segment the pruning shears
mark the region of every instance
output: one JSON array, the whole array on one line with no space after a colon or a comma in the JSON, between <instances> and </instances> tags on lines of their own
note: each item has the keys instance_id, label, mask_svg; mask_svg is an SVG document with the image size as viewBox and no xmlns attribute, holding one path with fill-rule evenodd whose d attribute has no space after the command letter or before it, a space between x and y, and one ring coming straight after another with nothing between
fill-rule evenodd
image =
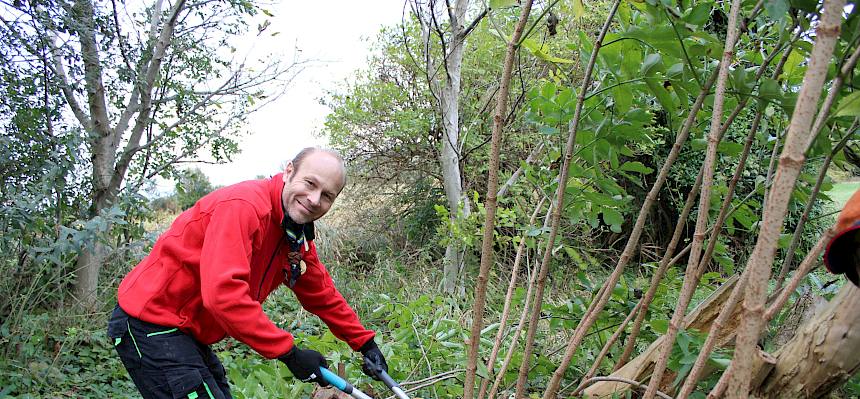
<instances>
[{"instance_id":1,"label":"pruning shears","mask_svg":"<svg viewBox=\"0 0 860 399\"><path fill-rule=\"evenodd\" d=\"M320 367L320 372L324 380L333 386L357 399L372 399L371 397L356 388L349 383L348 382L326 368Z\"/></svg>"},{"instance_id":2,"label":"pruning shears","mask_svg":"<svg viewBox=\"0 0 860 399\"><path fill-rule=\"evenodd\" d=\"M352 385L345 380L326 368L320 368L320 372L323 378L330 384L345 393L350 395L354 398L359 399L374 399L369 396ZM410 399L403 390L398 383L393 380L385 371L374 367L376 376L393 392L398 399Z\"/></svg>"},{"instance_id":3,"label":"pruning shears","mask_svg":"<svg viewBox=\"0 0 860 399\"><path fill-rule=\"evenodd\" d=\"M377 375L383 382L395 395L399 399L410 399L405 393L398 383L397 383L383 370L379 370Z\"/></svg>"}]
</instances>

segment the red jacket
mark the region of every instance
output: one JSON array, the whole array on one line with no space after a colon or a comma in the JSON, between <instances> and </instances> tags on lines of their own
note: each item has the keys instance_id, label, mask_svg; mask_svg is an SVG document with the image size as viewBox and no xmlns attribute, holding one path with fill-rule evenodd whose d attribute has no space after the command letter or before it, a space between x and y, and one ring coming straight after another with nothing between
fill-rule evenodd
<instances>
[{"instance_id":1,"label":"red jacket","mask_svg":"<svg viewBox=\"0 0 860 399\"><path fill-rule=\"evenodd\" d=\"M293 336L275 325L264 313L261 304L288 276L287 254L289 250L281 225L283 214L281 195L284 184L279 174L269 179L244 182L213 191L177 217L169 229L159 237L152 250L121 282L118 292L118 303L129 315L151 323L178 328L204 344L212 344L229 335L246 344L267 358L275 358L288 352L293 345ZM374 337L374 332L364 328L355 313L335 287L329 274L318 258L315 246L311 241L308 250L301 248L307 268L292 289L302 306L325 322L332 333L355 350Z\"/></svg>"}]
</instances>

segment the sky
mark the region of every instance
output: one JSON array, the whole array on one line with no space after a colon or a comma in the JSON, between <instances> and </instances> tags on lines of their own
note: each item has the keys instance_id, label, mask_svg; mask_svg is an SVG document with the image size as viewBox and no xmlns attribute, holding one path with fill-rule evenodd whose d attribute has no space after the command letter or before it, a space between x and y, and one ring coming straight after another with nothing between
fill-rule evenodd
<instances>
[{"instance_id":1,"label":"sky","mask_svg":"<svg viewBox=\"0 0 860 399\"><path fill-rule=\"evenodd\" d=\"M288 59L292 59L294 46L299 48L303 58L321 60L297 76L283 96L251 116L246 129L249 133L241 138L239 146L242 152L234 157L232 162L219 165L204 164L194 165L205 172L214 185L227 185L254 178L260 175L271 175L279 172L285 160L290 159L301 149L308 146L327 144L325 140L317 137L329 109L318 102L326 90L335 88L365 65L371 42L381 27L400 23L403 13L404 0L374 0L367 2L340 0L323 0L305 1L283 0L268 8L274 15L266 32L280 32L276 37L266 35L261 39L249 40L249 51L281 53Z\"/></svg>"}]
</instances>

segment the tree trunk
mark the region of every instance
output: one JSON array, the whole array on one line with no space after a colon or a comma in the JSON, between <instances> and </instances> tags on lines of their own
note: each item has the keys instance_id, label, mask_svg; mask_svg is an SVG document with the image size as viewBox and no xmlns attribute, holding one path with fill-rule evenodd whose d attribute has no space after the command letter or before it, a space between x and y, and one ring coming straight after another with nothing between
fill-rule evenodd
<instances>
[{"instance_id":1,"label":"tree trunk","mask_svg":"<svg viewBox=\"0 0 860 399\"><path fill-rule=\"evenodd\" d=\"M462 179L460 167L459 102L463 53L466 31L464 24L465 15L470 0L458 0L453 8L447 6L444 11L448 16L450 38L448 42L439 32L439 40L443 42L442 48L448 50L443 55L441 71L445 73L445 85L440 85L437 76L428 75L428 83L432 92L439 102L442 124L442 140L439 158L443 181L443 186L446 198L451 222L456 223L462 217L468 215L469 210L466 203L463 209L463 215L459 213L461 203L464 199L462 193ZM457 287L464 254L463 246L453 232L448 235L450 240L446 248L443 266L443 292L454 293ZM434 16L423 16L427 19L422 22L424 31L426 66L429 75L438 70L430 52L431 46L429 40L438 27ZM435 15L437 2L431 1L427 6L430 15Z\"/></svg>"},{"instance_id":2,"label":"tree trunk","mask_svg":"<svg viewBox=\"0 0 860 399\"><path fill-rule=\"evenodd\" d=\"M738 331L736 353L742 356L733 356L732 367L735 371L729 381L727 393L728 398L741 398L750 389L751 365L749 359L742 355L752 351L755 347L764 324L764 307L771 270L791 193L805 159L805 153L814 137L810 137L810 129L832 57L833 50L839 35L845 0L825 0L820 22L816 29L817 35L805 76L791 120L772 188L766 200L759 234L744 273L749 275L747 288L743 303L742 324Z\"/></svg>"},{"instance_id":3,"label":"tree trunk","mask_svg":"<svg viewBox=\"0 0 860 399\"><path fill-rule=\"evenodd\" d=\"M87 100L91 124L87 126L92 150L92 204L89 210L89 217L95 217L108 205L112 196L108 191L113 172L116 145L110 126L105 96L105 89L102 78L102 71L96 36L93 5L91 1L77 1L69 13L80 22L75 26L80 43L81 56L84 62L84 77L87 94ZM88 309L95 305L99 273L104 253L103 245L96 240L92 248L82 251L76 263L76 279L74 285L74 294L79 304Z\"/></svg>"},{"instance_id":4,"label":"tree trunk","mask_svg":"<svg viewBox=\"0 0 860 399\"><path fill-rule=\"evenodd\" d=\"M856 330L860 322L860 289L850 284L845 284L840 291L820 313L803 325L793 339L775 353L776 363L772 370L760 384L754 384L751 393L751 397L768 398L819 398L826 397L835 389L840 387L860 369L860 335Z\"/></svg>"},{"instance_id":5,"label":"tree trunk","mask_svg":"<svg viewBox=\"0 0 860 399\"><path fill-rule=\"evenodd\" d=\"M494 261L494 255L495 219L497 204L499 157L501 138L508 106L508 97L514 61L518 48L518 43L527 23L532 5L532 0L527 0L522 6L520 17L512 37L507 44L502 77L494 114L488 175L488 182L485 203L486 214L483 229L481 256L479 271L475 289L475 295L466 374L464 381L463 399L472 399L474 392L474 383L477 371L478 353L480 345L480 335L483 324L483 315L486 303L486 294L489 271Z\"/></svg>"}]
</instances>

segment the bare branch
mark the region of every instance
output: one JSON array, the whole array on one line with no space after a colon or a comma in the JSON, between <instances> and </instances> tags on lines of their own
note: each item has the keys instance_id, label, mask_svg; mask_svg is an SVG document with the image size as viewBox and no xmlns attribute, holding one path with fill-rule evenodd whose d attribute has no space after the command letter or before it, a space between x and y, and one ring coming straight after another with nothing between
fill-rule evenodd
<instances>
[{"instance_id":1,"label":"bare branch","mask_svg":"<svg viewBox=\"0 0 860 399\"><path fill-rule=\"evenodd\" d=\"M86 115L77 100L74 92L69 83L68 79L59 49L55 44L55 37L48 41L51 49L51 58L53 62L50 66L53 72L59 80L60 89L63 93L65 99L79 123L87 129L91 129L92 122L88 115Z\"/></svg>"},{"instance_id":2,"label":"bare branch","mask_svg":"<svg viewBox=\"0 0 860 399\"><path fill-rule=\"evenodd\" d=\"M605 381L620 382L625 383L640 389L644 389L646 386L635 381L624 378L618 377L609 377L595 377L591 378L583 383L571 396L575 396L581 392L584 389L593 384L597 382ZM660 391L657 391L654 393L664 399L672 399L670 396Z\"/></svg>"},{"instance_id":3,"label":"bare branch","mask_svg":"<svg viewBox=\"0 0 860 399\"><path fill-rule=\"evenodd\" d=\"M817 37L811 54L808 68L797 101L786 138L786 142L774 180L774 185L766 202L759 236L745 271L749 276L735 354L752 354L764 323L763 308L773 260L784 217L792 190L805 158L804 154L812 138L809 133L834 47L839 35L844 0L826 0L817 30ZM727 391L729 398L739 398L748 396L751 376L751 357L743 355L733 357L734 370Z\"/></svg>"},{"instance_id":4,"label":"bare branch","mask_svg":"<svg viewBox=\"0 0 860 399\"><path fill-rule=\"evenodd\" d=\"M130 151L137 146L145 129L150 124L152 108L151 96L155 81L160 72L162 63L167 49L169 47L178 15L184 8L185 0L178 0L173 6L170 11L155 45L145 73L142 78L138 76L139 83L140 103L141 109L138 114L134 127L121 157L115 166L109 186L114 190L118 190L133 156L136 151ZM114 135L120 136L123 132L115 130ZM141 62L142 65L147 63Z\"/></svg>"},{"instance_id":5,"label":"bare branch","mask_svg":"<svg viewBox=\"0 0 860 399\"><path fill-rule=\"evenodd\" d=\"M508 96L512 74L514 57L518 48L515 44L518 42L528 20L532 5L532 0L527 0L522 7L521 13L512 38L507 45L502 78L493 119L492 139L487 190L484 203L486 214L483 230L481 257L479 272L475 290L474 310L467 368L464 385L464 399L472 399L477 366L478 349L480 345L480 332L482 328L484 307L486 303L486 289L489 270L493 262L494 255L493 246L495 231L495 217L497 206L497 200L499 161L502 131L504 124L504 116L507 112L508 102ZM462 17L461 6L466 0L459 0L458 5L458 17Z\"/></svg>"},{"instance_id":6,"label":"bare branch","mask_svg":"<svg viewBox=\"0 0 860 399\"><path fill-rule=\"evenodd\" d=\"M496 197L500 198L504 197L508 191L518 179L525 169L521 165L503 185L499 190ZM525 161L525 165L531 165L535 160L542 153L545 146L544 143L539 143L532 151L528 156Z\"/></svg>"},{"instance_id":7,"label":"bare branch","mask_svg":"<svg viewBox=\"0 0 860 399\"><path fill-rule=\"evenodd\" d=\"M768 308L764 316L766 320L771 320L781 309L789 299L790 295L794 292L801 282L817 263L818 257L830 241L836 234L835 228L829 228L819 239L815 246L809 251L797 270L789 284L783 288L779 295L771 304Z\"/></svg>"}]
</instances>

